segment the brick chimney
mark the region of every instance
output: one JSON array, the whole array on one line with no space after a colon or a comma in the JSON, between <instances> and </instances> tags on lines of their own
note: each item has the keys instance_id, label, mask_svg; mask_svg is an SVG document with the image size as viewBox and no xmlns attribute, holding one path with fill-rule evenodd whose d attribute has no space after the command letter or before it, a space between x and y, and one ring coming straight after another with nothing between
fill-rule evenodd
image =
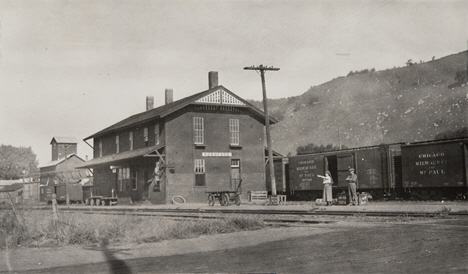
<instances>
[{"instance_id":1,"label":"brick chimney","mask_svg":"<svg viewBox=\"0 0 468 274\"><path fill-rule=\"evenodd\" d=\"M154 108L154 97L152 96L147 96L146 99L146 111L148 111Z\"/></svg>"},{"instance_id":2,"label":"brick chimney","mask_svg":"<svg viewBox=\"0 0 468 274\"><path fill-rule=\"evenodd\" d=\"M218 72L216 71L210 71L208 77L209 77L208 81L209 79L209 89L213 88L217 86L218 86Z\"/></svg>"},{"instance_id":3,"label":"brick chimney","mask_svg":"<svg viewBox=\"0 0 468 274\"><path fill-rule=\"evenodd\" d=\"M165 104L168 104L173 102L173 90L171 89L166 89L165 92Z\"/></svg>"}]
</instances>

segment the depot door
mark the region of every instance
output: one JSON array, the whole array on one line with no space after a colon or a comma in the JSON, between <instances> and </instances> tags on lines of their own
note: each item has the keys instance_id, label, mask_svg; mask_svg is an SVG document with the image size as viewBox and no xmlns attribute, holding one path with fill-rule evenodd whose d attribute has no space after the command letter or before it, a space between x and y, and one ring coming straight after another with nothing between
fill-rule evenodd
<instances>
[{"instance_id":1,"label":"depot door","mask_svg":"<svg viewBox=\"0 0 468 274\"><path fill-rule=\"evenodd\" d=\"M231 159L231 184L230 186L231 190L236 190L239 184L241 178L240 159Z\"/></svg>"}]
</instances>

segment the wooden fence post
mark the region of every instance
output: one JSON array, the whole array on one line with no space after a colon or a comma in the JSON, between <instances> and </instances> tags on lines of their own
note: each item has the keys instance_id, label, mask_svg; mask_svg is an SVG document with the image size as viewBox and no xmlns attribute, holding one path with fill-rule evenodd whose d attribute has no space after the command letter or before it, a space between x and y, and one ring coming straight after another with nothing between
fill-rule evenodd
<instances>
[{"instance_id":1,"label":"wooden fence post","mask_svg":"<svg viewBox=\"0 0 468 274\"><path fill-rule=\"evenodd\" d=\"M58 207L56 198L56 194L52 194L52 202L53 210L54 220L58 220L59 219L58 216Z\"/></svg>"}]
</instances>

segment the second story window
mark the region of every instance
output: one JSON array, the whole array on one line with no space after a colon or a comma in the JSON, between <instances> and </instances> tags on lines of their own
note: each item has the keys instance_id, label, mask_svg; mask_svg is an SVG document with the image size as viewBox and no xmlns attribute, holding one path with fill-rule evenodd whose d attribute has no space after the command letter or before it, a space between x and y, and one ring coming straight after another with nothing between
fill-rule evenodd
<instances>
[{"instance_id":1,"label":"second story window","mask_svg":"<svg viewBox=\"0 0 468 274\"><path fill-rule=\"evenodd\" d=\"M148 129L146 126L144 129L144 135L143 133L144 138L145 146L148 146L148 139L149 141L148 134Z\"/></svg>"},{"instance_id":2,"label":"second story window","mask_svg":"<svg viewBox=\"0 0 468 274\"><path fill-rule=\"evenodd\" d=\"M119 153L120 151L119 136L118 134L115 139L115 149L116 153Z\"/></svg>"},{"instance_id":3,"label":"second story window","mask_svg":"<svg viewBox=\"0 0 468 274\"><path fill-rule=\"evenodd\" d=\"M159 145L160 142L159 137L159 124L155 124L154 133L155 141L155 145Z\"/></svg>"},{"instance_id":4,"label":"second story window","mask_svg":"<svg viewBox=\"0 0 468 274\"><path fill-rule=\"evenodd\" d=\"M134 146L133 139L133 132L130 132L129 135L129 150L133 150Z\"/></svg>"},{"instance_id":5,"label":"second story window","mask_svg":"<svg viewBox=\"0 0 468 274\"><path fill-rule=\"evenodd\" d=\"M197 144L204 144L204 124L203 117L194 117L194 143Z\"/></svg>"},{"instance_id":6,"label":"second story window","mask_svg":"<svg viewBox=\"0 0 468 274\"><path fill-rule=\"evenodd\" d=\"M98 147L99 149L99 157L102 157L103 153L102 146L102 140L100 140L99 143Z\"/></svg>"},{"instance_id":7,"label":"second story window","mask_svg":"<svg viewBox=\"0 0 468 274\"><path fill-rule=\"evenodd\" d=\"M237 119L231 119L229 120L230 136L230 144L233 145L238 145L240 144L239 125L239 120Z\"/></svg>"}]
</instances>

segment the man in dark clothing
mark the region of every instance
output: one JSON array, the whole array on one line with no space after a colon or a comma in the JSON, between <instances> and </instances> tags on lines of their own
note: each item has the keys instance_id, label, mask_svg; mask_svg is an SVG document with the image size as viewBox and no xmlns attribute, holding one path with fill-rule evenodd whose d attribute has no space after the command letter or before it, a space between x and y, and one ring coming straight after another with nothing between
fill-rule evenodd
<instances>
[{"instance_id":1,"label":"man in dark clothing","mask_svg":"<svg viewBox=\"0 0 468 274\"><path fill-rule=\"evenodd\" d=\"M346 178L346 180L348 183L348 189L350 200L350 204L354 205L358 205L358 200L356 190L357 180L357 176L354 172L354 170L355 169L351 168L348 170L350 171L350 175Z\"/></svg>"}]
</instances>

